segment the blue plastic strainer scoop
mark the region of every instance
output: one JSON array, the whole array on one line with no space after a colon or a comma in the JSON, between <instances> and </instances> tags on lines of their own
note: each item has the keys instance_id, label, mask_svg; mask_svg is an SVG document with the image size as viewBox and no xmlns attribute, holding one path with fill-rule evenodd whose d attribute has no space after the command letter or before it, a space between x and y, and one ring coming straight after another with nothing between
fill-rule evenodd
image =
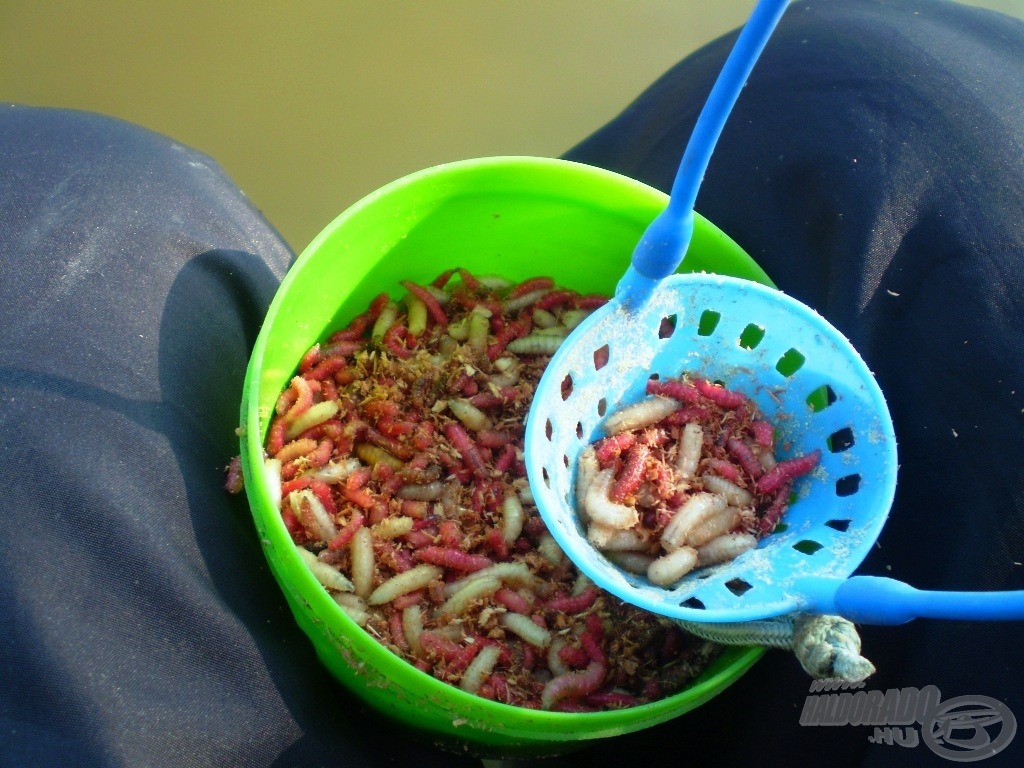
<instances>
[{"instance_id":1,"label":"blue plastic strainer scoop","mask_svg":"<svg viewBox=\"0 0 1024 768\"><path fill-rule=\"evenodd\" d=\"M661 615L696 622L745 622L799 611L837 615L867 623L900 623L919 616L955 618L1024 618L1024 592L988 593L921 592L889 579L850 576L870 551L886 520L895 492L897 460L893 427L884 398L867 366L844 336L811 309L780 292L749 281L707 274L673 274L681 263L693 230L693 204L715 143L750 72L787 5L787 0L761 0L739 37L694 128L666 207L645 232L611 301L586 319L564 342L547 367L535 393L526 428L525 451L531 489L546 525L564 551L596 584L628 602ZM574 508L577 460L586 446L601 437L604 416L644 398L649 377L677 377L686 373L720 382L747 395L784 434L780 441L793 456L821 450L820 466L796 484L798 498L788 509L782 526L736 560L692 572L667 588L618 568L590 544Z\"/></svg>"}]
</instances>

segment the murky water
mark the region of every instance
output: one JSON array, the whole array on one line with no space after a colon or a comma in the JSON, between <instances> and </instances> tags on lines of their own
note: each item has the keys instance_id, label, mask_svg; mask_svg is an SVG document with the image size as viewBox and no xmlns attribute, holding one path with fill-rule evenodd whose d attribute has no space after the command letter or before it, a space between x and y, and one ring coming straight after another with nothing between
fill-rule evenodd
<instances>
[{"instance_id":1,"label":"murky water","mask_svg":"<svg viewBox=\"0 0 1024 768\"><path fill-rule=\"evenodd\" d=\"M647 85L685 54L743 22L754 0L589 2L582 0L439 0L435 2L308 0L292 3L102 0L0 0L0 100L98 111L137 122L200 149L216 158L298 251L345 207L385 182L438 162L497 154L559 155L611 118ZM976 4L1024 17L1023 0L989 0Z\"/></svg>"}]
</instances>

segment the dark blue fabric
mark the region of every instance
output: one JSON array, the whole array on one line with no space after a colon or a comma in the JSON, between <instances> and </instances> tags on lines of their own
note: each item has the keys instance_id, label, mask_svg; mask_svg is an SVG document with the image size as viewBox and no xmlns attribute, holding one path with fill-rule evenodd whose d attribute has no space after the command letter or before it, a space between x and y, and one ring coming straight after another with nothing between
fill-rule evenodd
<instances>
[{"instance_id":1,"label":"dark blue fabric","mask_svg":"<svg viewBox=\"0 0 1024 768\"><path fill-rule=\"evenodd\" d=\"M0 461L5 490L0 536L0 766L318 766L479 764L401 738L326 677L267 571L244 500L222 493L222 469L233 453L242 374L263 313L294 255L213 161L164 137L99 115L7 105L0 108ZM878 376L894 416L902 460L896 504L878 546L861 570L936 589L1024 589L1024 367L1021 350L1024 333L1024 23L941 0L812 0L791 6L741 97L708 170L696 207L755 257L781 288L815 307L849 336ZM681 719L546 763L570 766L695 763L852 766L944 764L927 747L872 744L870 726L807 726L799 724L810 682L789 655L771 653L726 693ZM992 697L1024 719L1023 625L919 621L897 628L863 628L866 655L879 667L867 690L937 687L944 696ZM694 120L734 38L728 35L685 59L610 123L567 154L668 189ZM1023 735L984 765L1021 764Z\"/></svg>"},{"instance_id":2,"label":"dark blue fabric","mask_svg":"<svg viewBox=\"0 0 1024 768\"><path fill-rule=\"evenodd\" d=\"M817 309L849 337L875 373L890 406L899 443L900 471L895 505L877 547L860 570L932 589L1024 589L1024 353L1024 23L993 13L935 0L811 0L790 6L736 105L709 166L696 207L757 259L779 287ZM688 749L695 756L743 765L775 755L805 764L862 765L939 759L928 750L869 744L870 727L802 727L797 724L808 686L784 657L763 662L732 691L672 729L696 737L737 716L743 724L736 738ZM937 686L945 698L976 693L997 699L1024 718L1024 625L919 621L897 628L862 627L865 653L879 668L868 689ZM697 115L734 37L730 36L703 48L662 77L614 121L568 153L568 158L614 169L667 191ZM985 764L1021 762L1024 739Z\"/></svg>"},{"instance_id":3,"label":"dark blue fabric","mask_svg":"<svg viewBox=\"0 0 1024 768\"><path fill-rule=\"evenodd\" d=\"M278 766L371 764L385 755L400 764L451 765L460 761L411 743L386 739L387 726L330 681L293 619L267 567L244 498L225 494L223 468L237 449L236 429L244 368L270 299L293 256L281 239L211 159L166 138L110 118L78 112L0 107L0 458L4 490L0 530L0 766Z\"/></svg>"}]
</instances>

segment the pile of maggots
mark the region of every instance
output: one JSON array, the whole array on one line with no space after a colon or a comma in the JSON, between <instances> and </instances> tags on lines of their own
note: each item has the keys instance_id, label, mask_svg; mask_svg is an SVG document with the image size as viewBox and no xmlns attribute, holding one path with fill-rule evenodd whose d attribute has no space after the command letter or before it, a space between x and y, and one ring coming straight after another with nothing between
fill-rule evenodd
<instances>
[{"instance_id":1,"label":"pile of maggots","mask_svg":"<svg viewBox=\"0 0 1024 768\"><path fill-rule=\"evenodd\" d=\"M795 480L813 470L820 459L820 450L781 461L776 460L776 429L744 394L699 377L663 380L653 377L647 383L648 398L613 413L603 422L605 437L584 450L580 458L576 486L577 511L587 526L587 539L621 568L646 576L654 584L668 588L693 569L728 561L755 547L759 538L773 531L788 506Z\"/></svg>"},{"instance_id":2,"label":"pile of maggots","mask_svg":"<svg viewBox=\"0 0 1024 768\"><path fill-rule=\"evenodd\" d=\"M685 633L669 621L629 605L597 588L565 557L545 527L533 503L523 461L523 425L540 372L570 330L607 299L556 288L548 277L513 284L501 278L475 276L462 269L447 271L426 285L404 281L405 296L396 301L383 293L347 325L308 351L276 405L265 443L267 474L278 478L281 515L301 557L347 615L390 650L433 677L489 699L523 707L583 712L638 705L676 693L693 681L717 653L718 647ZM237 462L229 471L228 489L241 490Z\"/></svg>"}]
</instances>

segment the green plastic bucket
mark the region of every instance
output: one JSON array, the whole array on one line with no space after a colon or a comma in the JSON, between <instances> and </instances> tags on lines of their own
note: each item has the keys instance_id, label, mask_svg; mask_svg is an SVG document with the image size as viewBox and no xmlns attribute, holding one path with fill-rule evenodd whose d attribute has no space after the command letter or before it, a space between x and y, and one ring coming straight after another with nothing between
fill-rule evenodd
<instances>
[{"instance_id":1,"label":"green plastic bucket","mask_svg":"<svg viewBox=\"0 0 1024 768\"><path fill-rule=\"evenodd\" d=\"M486 700L438 681L394 655L352 622L299 560L263 475L263 442L276 399L292 377L304 352L364 309L381 290L401 296L400 279L426 283L445 269L458 266L477 274L498 274L516 281L543 274L582 293L613 291L644 229L668 201L663 193L623 176L580 164L543 158L501 157L465 161L433 167L396 181L371 194L337 217L305 250L287 274L273 300L251 356L243 390L241 453L247 495L267 560L297 620L329 672L371 706L444 747L489 757L557 754L594 740L641 730L683 714L720 693L760 657L762 649L727 648L695 683L676 695L638 707L595 713L564 713L529 710ZM698 215L685 267L738 276L770 284L764 272L728 237Z\"/></svg>"}]
</instances>

